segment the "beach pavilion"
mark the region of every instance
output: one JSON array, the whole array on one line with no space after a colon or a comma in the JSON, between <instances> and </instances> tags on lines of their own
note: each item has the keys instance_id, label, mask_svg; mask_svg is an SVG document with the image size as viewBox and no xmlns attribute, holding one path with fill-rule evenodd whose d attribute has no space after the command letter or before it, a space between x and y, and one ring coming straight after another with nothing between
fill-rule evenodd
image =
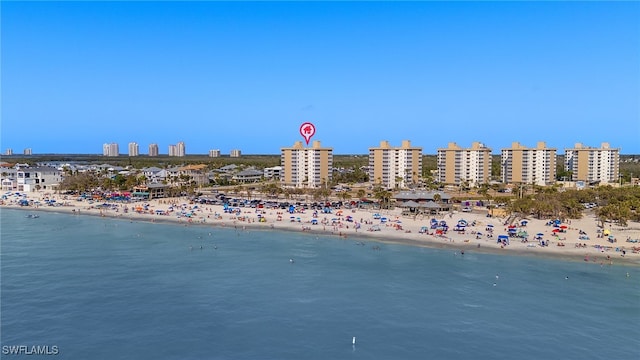
<instances>
[{"instance_id":1,"label":"beach pavilion","mask_svg":"<svg viewBox=\"0 0 640 360\"><path fill-rule=\"evenodd\" d=\"M405 191L397 194L394 198L400 207L407 209L407 214L436 213L443 211L448 211L450 208L450 202L451 196L443 192L437 191Z\"/></svg>"}]
</instances>

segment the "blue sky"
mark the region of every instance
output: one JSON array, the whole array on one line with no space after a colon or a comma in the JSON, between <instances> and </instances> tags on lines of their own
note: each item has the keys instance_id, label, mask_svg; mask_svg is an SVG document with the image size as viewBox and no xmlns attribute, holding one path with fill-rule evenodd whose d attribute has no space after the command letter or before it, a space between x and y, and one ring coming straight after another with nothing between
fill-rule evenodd
<instances>
[{"instance_id":1,"label":"blue sky","mask_svg":"<svg viewBox=\"0 0 640 360\"><path fill-rule=\"evenodd\" d=\"M203 154L214 148L227 155L231 149L240 149L243 154L278 154L281 148L302 140L298 126L308 120L316 125L315 139L334 149L334 154L364 154L383 139L398 147L405 138L431 155L451 142L467 148L476 140L498 152L515 141L532 148L541 140L561 154L578 142L595 147L606 141L625 154L640 154L640 2L88 2L1 2L1 151L11 147L16 154L29 146L36 153L102 153L102 143L117 142L124 154L130 141L139 143L141 152L146 154L148 143L159 143L160 153L167 153L169 144L185 141L187 154Z\"/></svg>"}]
</instances>

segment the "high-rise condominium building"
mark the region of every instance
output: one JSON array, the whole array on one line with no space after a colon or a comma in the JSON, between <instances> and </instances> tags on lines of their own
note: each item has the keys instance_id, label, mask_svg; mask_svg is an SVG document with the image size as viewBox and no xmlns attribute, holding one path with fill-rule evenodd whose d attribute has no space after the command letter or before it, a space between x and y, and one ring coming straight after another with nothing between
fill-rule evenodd
<instances>
[{"instance_id":1,"label":"high-rise condominium building","mask_svg":"<svg viewBox=\"0 0 640 360\"><path fill-rule=\"evenodd\" d=\"M179 142L175 145L169 145L169 156L184 157L186 153L185 143L183 142Z\"/></svg>"},{"instance_id":2,"label":"high-rise condominium building","mask_svg":"<svg viewBox=\"0 0 640 360\"><path fill-rule=\"evenodd\" d=\"M437 179L440 183L459 185L463 183L473 186L489 182L491 171L491 149L479 142L473 142L471 148L463 149L455 143L449 143L447 148L442 148L437 150L437 162L438 172Z\"/></svg>"},{"instance_id":3,"label":"high-rise condominium building","mask_svg":"<svg viewBox=\"0 0 640 360\"><path fill-rule=\"evenodd\" d=\"M305 148L300 140L291 147L281 149L281 164L282 168L281 179L282 186L287 187L296 187L300 188L304 187L315 188L327 185L332 180L333 157L333 148L322 148L319 141L314 141L311 147Z\"/></svg>"},{"instance_id":4,"label":"high-rise condominium building","mask_svg":"<svg viewBox=\"0 0 640 360\"><path fill-rule=\"evenodd\" d=\"M128 153L130 157L137 156L139 156L139 147L138 143L134 142L132 142L128 144Z\"/></svg>"},{"instance_id":5,"label":"high-rise condominium building","mask_svg":"<svg viewBox=\"0 0 640 360\"><path fill-rule=\"evenodd\" d=\"M159 148L157 144L155 143L153 143L148 146L148 156L158 156L159 152Z\"/></svg>"},{"instance_id":6,"label":"high-rise condominium building","mask_svg":"<svg viewBox=\"0 0 640 360\"><path fill-rule=\"evenodd\" d=\"M116 143L107 143L103 144L103 156L108 156L110 157L119 156L119 145Z\"/></svg>"},{"instance_id":7,"label":"high-rise condominium building","mask_svg":"<svg viewBox=\"0 0 640 360\"><path fill-rule=\"evenodd\" d=\"M23 154L26 155L32 155L32 149L30 148L25 148Z\"/></svg>"},{"instance_id":8,"label":"high-rise condominium building","mask_svg":"<svg viewBox=\"0 0 640 360\"><path fill-rule=\"evenodd\" d=\"M241 150L237 149L235 149L230 151L230 157L238 158L241 157Z\"/></svg>"},{"instance_id":9,"label":"high-rise condominium building","mask_svg":"<svg viewBox=\"0 0 640 360\"><path fill-rule=\"evenodd\" d=\"M587 147L577 142L573 149L565 149L565 170L572 172L572 181L584 181L590 183L616 183L619 179L619 149L610 147L609 143L602 143L600 148Z\"/></svg>"},{"instance_id":10,"label":"high-rise condominium building","mask_svg":"<svg viewBox=\"0 0 640 360\"><path fill-rule=\"evenodd\" d=\"M186 148L185 143L181 141L177 143L177 156L182 157L184 157L186 154Z\"/></svg>"},{"instance_id":11,"label":"high-rise condominium building","mask_svg":"<svg viewBox=\"0 0 640 360\"><path fill-rule=\"evenodd\" d=\"M369 182L373 185L379 185L385 188L404 188L411 184L417 184L422 173L422 147L412 147L409 140L405 140L400 147L391 147L388 141L381 141L380 146L376 148L369 148Z\"/></svg>"},{"instance_id":12,"label":"high-rise condominium building","mask_svg":"<svg viewBox=\"0 0 640 360\"><path fill-rule=\"evenodd\" d=\"M221 152L220 151L219 149L212 149L214 150L209 150L209 157L220 157Z\"/></svg>"},{"instance_id":13,"label":"high-rise condominium building","mask_svg":"<svg viewBox=\"0 0 640 360\"><path fill-rule=\"evenodd\" d=\"M5 155L13 155L13 150L11 148L7 148L5 151Z\"/></svg>"},{"instance_id":14,"label":"high-rise condominium building","mask_svg":"<svg viewBox=\"0 0 640 360\"><path fill-rule=\"evenodd\" d=\"M511 148L501 150L501 164L502 182L509 184L517 183L528 184L533 184L542 186L554 183L556 178L556 149L547 148L545 142L538 142L536 148L526 148L517 142L513 142Z\"/></svg>"}]
</instances>

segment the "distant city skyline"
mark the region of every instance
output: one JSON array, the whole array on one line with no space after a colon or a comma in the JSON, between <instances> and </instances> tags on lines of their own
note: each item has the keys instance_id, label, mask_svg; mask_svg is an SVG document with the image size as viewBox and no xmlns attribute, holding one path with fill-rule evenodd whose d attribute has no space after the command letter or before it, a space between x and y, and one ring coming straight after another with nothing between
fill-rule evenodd
<instances>
[{"instance_id":1,"label":"distant city skyline","mask_svg":"<svg viewBox=\"0 0 640 360\"><path fill-rule=\"evenodd\" d=\"M245 153L239 148L232 149L225 153L217 149L210 149L203 153L194 153L186 152L186 142L180 142L176 144L168 144L168 152L161 152L157 143L150 143L148 153L139 153L139 144L136 142L128 142L128 152L123 152L119 151L119 144L114 142L102 144L103 149L102 156L172 156L181 157L191 155L205 155L211 157L225 156L238 157L245 155L279 155L282 148L287 148L288 146L281 146L274 152L250 154ZM548 145L544 141L533 144L521 144L515 141L507 146L498 148L494 148L482 142L474 142L470 144L459 144L454 142L450 142L444 147L434 148L432 153L423 148L422 155L437 155L438 151L453 144L462 148L471 148L477 144L491 149L491 155L500 155L501 151L507 149L512 149L514 145L528 149L534 149L541 144L545 146ZM614 149L620 149L609 142L602 142L598 144L591 144L575 143L571 146L563 148L547 147L557 150L560 156L566 150L573 150L578 144L580 148L600 149L604 146ZM100 152L76 153L33 153L32 148L25 148L22 155L60 154L100 155ZM368 155L371 149L377 146L372 146L360 152L337 154L338 155ZM15 155L12 148L7 148L1 153L4 155ZM404 139L401 143L411 142L411 139ZM311 145L301 145L306 148L311 148ZM381 143L388 143L388 140L382 140ZM303 143L299 140L294 143ZM639 153L627 155L640 155ZM131 150L133 145L135 150Z\"/></svg>"},{"instance_id":2,"label":"distant city skyline","mask_svg":"<svg viewBox=\"0 0 640 360\"><path fill-rule=\"evenodd\" d=\"M280 149L303 139L298 130L303 122L314 122L317 131L312 139L333 148L334 154L364 154L384 140L396 145L407 139L430 155L454 141L463 148L480 141L496 154L516 141L530 148L542 141L560 153L578 143L595 148L606 142L624 154L640 154L640 2L105 2L50 2L1 2L0 19L2 35L0 148L3 152L31 148L33 155L48 153L99 154L104 143L116 143L125 150L132 141L147 149L150 144L158 144L160 154L166 154L169 146L183 140L187 147L186 154L206 154L218 148L223 156L240 149L242 155L279 153Z\"/></svg>"}]
</instances>

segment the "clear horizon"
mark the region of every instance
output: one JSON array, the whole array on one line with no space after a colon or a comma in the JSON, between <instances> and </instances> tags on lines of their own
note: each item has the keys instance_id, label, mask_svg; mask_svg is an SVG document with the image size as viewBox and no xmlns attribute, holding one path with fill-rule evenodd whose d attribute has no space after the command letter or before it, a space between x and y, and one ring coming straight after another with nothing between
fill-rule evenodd
<instances>
[{"instance_id":1,"label":"clear horizon","mask_svg":"<svg viewBox=\"0 0 640 360\"><path fill-rule=\"evenodd\" d=\"M10 147L17 156L30 147L35 156L45 154L102 154L102 144L116 142L126 156L128 142L137 142L144 156L150 143L157 143L162 156L170 144L185 141L187 155L206 155L210 149L220 149L222 156L237 148L245 155L277 155L281 149L303 140L298 127L308 120L316 125L315 139L338 155L361 155L385 139L394 147L406 139L429 155L453 142L466 149L475 141L485 144L495 154L517 142L532 149L541 141L561 155L577 143L596 148L606 142L626 156L640 153L640 2L357 2L21 2L0 2L1 37L1 154Z\"/></svg>"}]
</instances>

